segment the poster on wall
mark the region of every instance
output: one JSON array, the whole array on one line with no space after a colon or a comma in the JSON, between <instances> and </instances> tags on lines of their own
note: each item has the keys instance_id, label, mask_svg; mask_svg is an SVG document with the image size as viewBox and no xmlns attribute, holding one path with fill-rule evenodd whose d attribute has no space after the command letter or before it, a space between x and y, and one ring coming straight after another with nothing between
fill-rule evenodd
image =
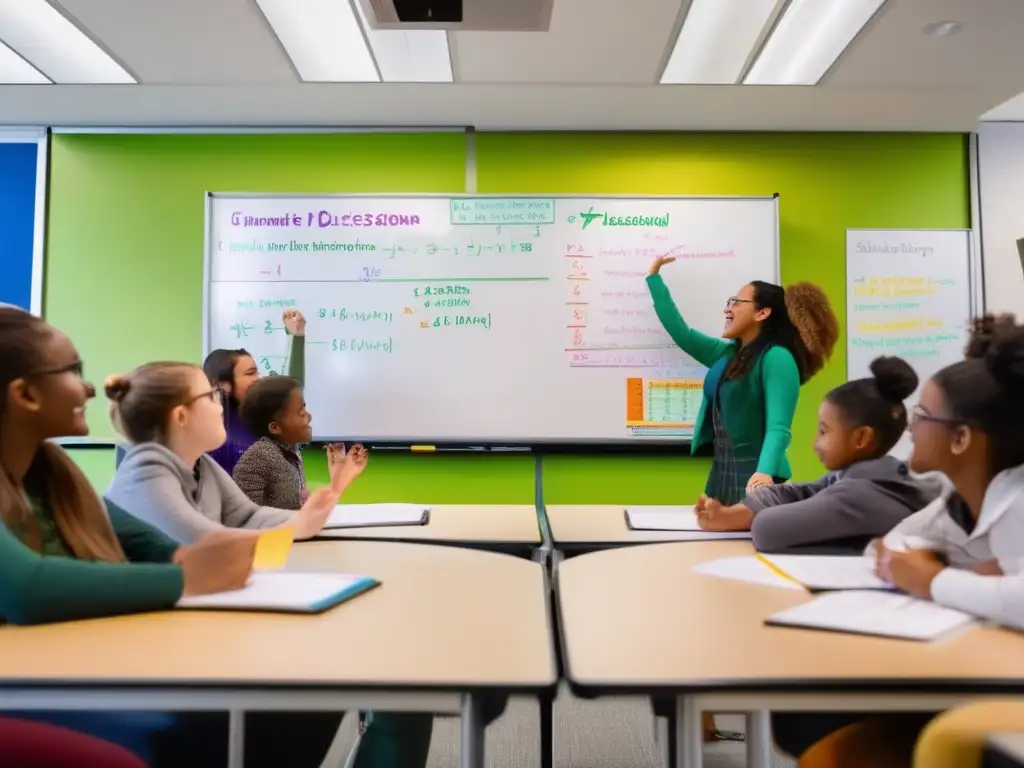
<instances>
[{"instance_id":1,"label":"poster on wall","mask_svg":"<svg viewBox=\"0 0 1024 768\"><path fill-rule=\"evenodd\" d=\"M847 377L851 380L870 376L870 363L879 356L899 356L913 366L922 384L938 370L962 359L971 317L981 312L975 277L978 273L969 230L926 230L848 229L846 249L847 305ZM906 435L891 453L900 458L907 458L912 446ZM909 410L917 403L916 391L906 403Z\"/></svg>"}]
</instances>

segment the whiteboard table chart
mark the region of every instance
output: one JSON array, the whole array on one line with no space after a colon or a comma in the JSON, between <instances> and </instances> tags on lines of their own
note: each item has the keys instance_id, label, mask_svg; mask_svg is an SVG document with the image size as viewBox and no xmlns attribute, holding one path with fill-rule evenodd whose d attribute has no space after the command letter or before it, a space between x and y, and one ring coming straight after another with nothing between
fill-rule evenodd
<instances>
[{"instance_id":1,"label":"whiteboard table chart","mask_svg":"<svg viewBox=\"0 0 1024 768\"><path fill-rule=\"evenodd\" d=\"M306 394L317 440L338 439L404 443L518 445L582 443L683 442L691 437L706 370L676 347L658 321L645 279L653 258L670 253L678 259L662 273L688 323L710 334L721 333L724 301L751 279L778 281L778 200L774 198L634 198L250 195L239 193L207 196L207 252L205 270L205 349L247 347L265 372L285 370L289 345L280 318L282 310L299 309L307 316Z\"/></svg>"}]
</instances>

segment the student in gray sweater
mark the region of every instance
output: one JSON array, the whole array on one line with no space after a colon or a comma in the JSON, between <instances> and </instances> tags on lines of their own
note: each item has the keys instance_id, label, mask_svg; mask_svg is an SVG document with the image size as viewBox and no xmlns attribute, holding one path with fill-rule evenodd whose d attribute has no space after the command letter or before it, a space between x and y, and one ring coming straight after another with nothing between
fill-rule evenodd
<instances>
[{"instance_id":1,"label":"student in gray sweater","mask_svg":"<svg viewBox=\"0 0 1024 768\"><path fill-rule=\"evenodd\" d=\"M815 451L829 473L815 482L799 484L777 484L753 490L738 505L726 506L702 496L697 505L698 521L706 530L723 531L750 530L757 550L773 552L811 545L821 545L858 552L872 539L888 532L906 517L924 507L940 495L945 486L940 476L914 478L905 463L888 455L907 427L907 412L903 401L917 389L918 377L909 364L897 357L880 357L869 366L873 377L848 382L828 392L819 409L818 430L814 443Z\"/></svg>"},{"instance_id":2,"label":"student in gray sweater","mask_svg":"<svg viewBox=\"0 0 1024 768\"><path fill-rule=\"evenodd\" d=\"M126 376L109 377L105 387L115 425L132 444L105 495L111 502L183 544L191 544L204 533L225 528L257 530L278 527L291 527L297 540L316 535L337 502L338 492L330 487L311 495L297 512L253 503L208 453L224 442L225 435L220 398L199 367L182 363L150 363Z\"/></svg>"}]
</instances>

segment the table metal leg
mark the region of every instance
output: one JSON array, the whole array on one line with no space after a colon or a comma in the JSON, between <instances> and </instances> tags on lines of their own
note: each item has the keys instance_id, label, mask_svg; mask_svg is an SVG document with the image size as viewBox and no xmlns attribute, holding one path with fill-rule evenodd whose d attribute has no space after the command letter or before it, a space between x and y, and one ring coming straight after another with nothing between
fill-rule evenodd
<instances>
[{"instance_id":1,"label":"table metal leg","mask_svg":"<svg viewBox=\"0 0 1024 768\"><path fill-rule=\"evenodd\" d=\"M542 694L539 698L540 754L540 768L553 768L553 703L554 699L553 695Z\"/></svg>"},{"instance_id":2,"label":"table metal leg","mask_svg":"<svg viewBox=\"0 0 1024 768\"><path fill-rule=\"evenodd\" d=\"M677 735L676 754L676 768L702 768L703 762L703 741L701 712L694 697L684 695L677 698L676 715L676 731Z\"/></svg>"},{"instance_id":3,"label":"table metal leg","mask_svg":"<svg viewBox=\"0 0 1024 768\"><path fill-rule=\"evenodd\" d=\"M766 710L759 710L748 713L746 719L746 736L747 764L748 768L771 768L772 762L772 743L770 719L770 712Z\"/></svg>"},{"instance_id":4,"label":"table metal leg","mask_svg":"<svg viewBox=\"0 0 1024 768\"><path fill-rule=\"evenodd\" d=\"M467 693L462 698L460 717L460 745L459 768L484 768L485 762L485 731L479 698Z\"/></svg>"},{"instance_id":5,"label":"table metal leg","mask_svg":"<svg viewBox=\"0 0 1024 768\"><path fill-rule=\"evenodd\" d=\"M245 712L240 710L229 710L229 723L228 768L244 768L245 728Z\"/></svg>"}]
</instances>

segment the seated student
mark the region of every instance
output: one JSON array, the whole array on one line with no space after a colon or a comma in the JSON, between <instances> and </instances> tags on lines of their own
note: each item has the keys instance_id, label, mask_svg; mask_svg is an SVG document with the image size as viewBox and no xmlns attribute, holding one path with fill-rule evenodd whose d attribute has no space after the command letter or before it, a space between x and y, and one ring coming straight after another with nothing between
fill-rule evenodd
<instances>
[{"instance_id":1,"label":"seated student","mask_svg":"<svg viewBox=\"0 0 1024 768\"><path fill-rule=\"evenodd\" d=\"M907 427L907 412L903 401L917 389L918 377L909 364L897 357L879 357L870 364L872 377L847 382L827 393L819 409L814 449L829 473L815 482L799 484L778 484L754 489L738 504L726 507L703 495L697 505L697 518L703 529L717 531L751 531L755 546L762 551L777 551L804 545L829 543L860 551L870 540L891 530L896 524L940 495L943 485L939 478L914 479L905 463L888 455Z\"/></svg>"},{"instance_id":2,"label":"seated student","mask_svg":"<svg viewBox=\"0 0 1024 768\"><path fill-rule=\"evenodd\" d=\"M240 408L251 386L260 380L259 366L250 353L244 349L216 349L208 355L202 366L210 384L221 393L223 409L223 420L226 431L226 438L222 445L209 452L211 456L230 476L238 460L257 439L249 430L240 415ZM306 320L298 310L288 310L283 313L282 319L286 331L291 337L287 374L301 382L305 374L305 340Z\"/></svg>"},{"instance_id":3,"label":"seated student","mask_svg":"<svg viewBox=\"0 0 1024 768\"><path fill-rule=\"evenodd\" d=\"M910 465L913 471L940 471L949 478L955 491L944 504L936 503L904 520L896 529L868 549L876 558L878 573L905 592L1011 627L1024 629L1024 438L1024 326L1017 325L1011 316L987 317L975 321L965 360L942 369L926 383L910 420L914 447ZM801 756L800 766L910 766L914 742L928 717L915 714L870 716L850 714L847 725L818 742Z\"/></svg>"},{"instance_id":4,"label":"seated student","mask_svg":"<svg viewBox=\"0 0 1024 768\"><path fill-rule=\"evenodd\" d=\"M142 365L128 376L110 376L105 386L114 423L132 444L106 492L107 499L179 541L188 544L206 532L231 528L260 529L291 526L297 539L309 539L319 531L337 501L339 491L328 487L311 495L298 512L253 504L208 453L222 445L226 437L220 401L200 368L186 363L162 362Z\"/></svg>"},{"instance_id":5,"label":"seated student","mask_svg":"<svg viewBox=\"0 0 1024 768\"><path fill-rule=\"evenodd\" d=\"M239 487L254 504L292 510L298 510L303 502L304 481L299 446L312 440L311 417L306 407L301 384L298 379L284 376L271 376L257 382L249 389L239 414L249 430L257 439L237 462L232 476ZM342 446L331 445L327 447L329 471L334 488L342 492L366 467L367 453L361 446L353 446L347 453Z\"/></svg>"}]
</instances>

